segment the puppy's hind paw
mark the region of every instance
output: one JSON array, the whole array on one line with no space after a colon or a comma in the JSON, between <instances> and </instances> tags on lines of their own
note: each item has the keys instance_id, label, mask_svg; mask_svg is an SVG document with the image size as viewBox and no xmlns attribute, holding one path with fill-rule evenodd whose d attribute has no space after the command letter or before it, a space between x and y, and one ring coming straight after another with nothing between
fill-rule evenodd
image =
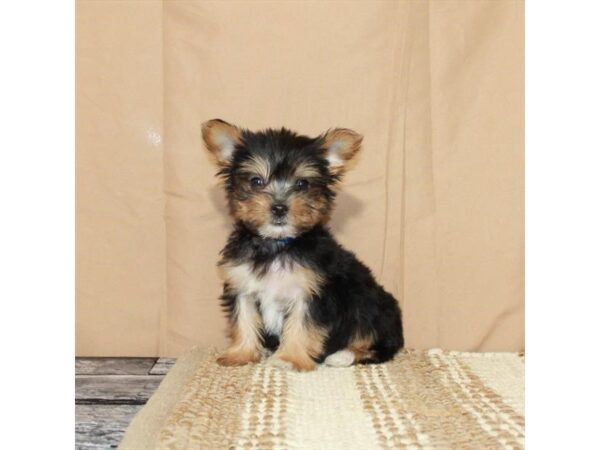
<instances>
[{"instance_id":1,"label":"puppy's hind paw","mask_svg":"<svg viewBox=\"0 0 600 450\"><path fill-rule=\"evenodd\" d=\"M330 355L325 358L324 364L331 367L348 367L352 365L355 361L355 356L353 352L349 350L344 349Z\"/></svg>"}]
</instances>

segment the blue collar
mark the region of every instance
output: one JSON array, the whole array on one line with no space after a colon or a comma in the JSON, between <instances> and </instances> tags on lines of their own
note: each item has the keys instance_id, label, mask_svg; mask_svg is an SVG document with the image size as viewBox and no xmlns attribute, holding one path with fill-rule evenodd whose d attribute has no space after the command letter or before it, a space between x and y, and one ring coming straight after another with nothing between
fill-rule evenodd
<instances>
[{"instance_id":1,"label":"blue collar","mask_svg":"<svg viewBox=\"0 0 600 450\"><path fill-rule=\"evenodd\" d=\"M278 239L274 239L276 243L282 244L286 246L292 243L295 239L294 237L283 237L285 238Z\"/></svg>"}]
</instances>

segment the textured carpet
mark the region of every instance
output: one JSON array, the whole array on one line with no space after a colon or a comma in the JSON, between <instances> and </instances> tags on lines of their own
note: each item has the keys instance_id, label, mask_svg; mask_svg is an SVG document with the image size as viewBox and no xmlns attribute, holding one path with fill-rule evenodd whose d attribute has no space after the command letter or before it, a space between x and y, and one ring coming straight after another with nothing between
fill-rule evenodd
<instances>
[{"instance_id":1,"label":"textured carpet","mask_svg":"<svg viewBox=\"0 0 600 450\"><path fill-rule=\"evenodd\" d=\"M344 449L521 449L524 444L524 366L522 356L510 353L471 353L443 352L439 350L402 352L391 362L385 364L336 368L323 367L313 372L299 373L262 364L233 368L219 367L215 361L216 352L194 349L176 363L152 398L132 422L119 449L124 450L181 449Z\"/></svg>"}]
</instances>

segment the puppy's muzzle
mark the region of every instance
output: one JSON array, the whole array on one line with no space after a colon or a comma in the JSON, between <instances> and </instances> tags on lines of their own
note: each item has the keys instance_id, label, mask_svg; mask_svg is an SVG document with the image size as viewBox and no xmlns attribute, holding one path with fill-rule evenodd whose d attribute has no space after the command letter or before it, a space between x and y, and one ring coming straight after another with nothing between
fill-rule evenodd
<instances>
[{"instance_id":1,"label":"puppy's muzzle","mask_svg":"<svg viewBox=\"0 0 600 450\"><path fill-rule=\"evenodd\" d=\"M271 206L271 211L274 217L274 218L279 219L283 218L287 215L288 211L288 207L286 205L282 204L275 204Z\"/></svg>"}]
</instances>

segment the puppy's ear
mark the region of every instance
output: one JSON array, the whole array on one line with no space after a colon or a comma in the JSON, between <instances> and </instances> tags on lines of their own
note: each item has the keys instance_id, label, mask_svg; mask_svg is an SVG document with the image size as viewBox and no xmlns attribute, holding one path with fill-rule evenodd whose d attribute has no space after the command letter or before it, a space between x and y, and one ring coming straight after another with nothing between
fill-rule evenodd
<instances>
[{"instance_id":1,"label":"puppy's ear","mask_svg":"<svg viewBox=\"0 0 600 450\"><path fill-rule=\"evenodd\" d=\"M213 119L202 124L202 135L207 148L210 153L214 155L218 164L222 166L227 166L231 161L236 145L241 142L241 130L237 127L219 119Z\"/></svg>"},{"instance_id":2,"label":"puppy's ear","mask_svg":"<svg viewBox=\"0 0 600 450\"><path fill-rule=\"evenodd\" d=\"M363 137L359 134L352 130L343 128L336 128L325 133L323 137L324 144L323 145L326 150L325 156L329 163L329 168L330 172L337 175L343 172L347 164L360 150Z\"/></svg>"}]
</instances>

